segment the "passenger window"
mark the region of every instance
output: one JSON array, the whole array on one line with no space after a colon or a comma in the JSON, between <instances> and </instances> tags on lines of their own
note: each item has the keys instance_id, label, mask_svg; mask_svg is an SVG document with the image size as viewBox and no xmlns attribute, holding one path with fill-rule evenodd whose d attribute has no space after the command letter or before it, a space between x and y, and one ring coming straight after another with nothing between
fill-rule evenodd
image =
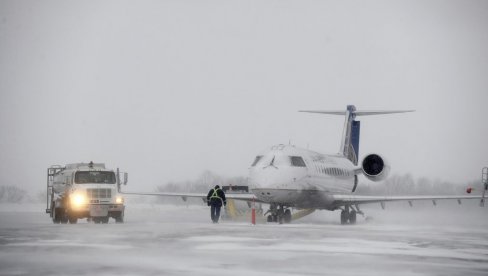
<instances>
[{"instance_id":1,"label":"passenger window","mask_svg":"<svg viewBox=\"0 0 488 276\"><path fill-rule=\"evenodd\" d=\"M254 166L261 160L263 156L256 156L255 160L254 161L251 166L253 167Z\"/></svg>"},{"instance_id":2,"label":"passenger window","mask_svg":"<svg viewBox=\"0 0 488 276\"><path fill-rule=\"evenodd\" d=\"M290 156L290 158L292 166L299 167L306 167L306 165L302 157L298 156Z\"/></svg>"}]
</instances>

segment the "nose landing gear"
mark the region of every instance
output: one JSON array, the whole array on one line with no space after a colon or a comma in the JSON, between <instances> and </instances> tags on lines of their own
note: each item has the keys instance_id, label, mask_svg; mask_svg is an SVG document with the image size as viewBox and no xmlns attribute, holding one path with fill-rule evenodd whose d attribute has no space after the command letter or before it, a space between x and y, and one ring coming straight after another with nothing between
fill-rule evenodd
<instances>
[{"instance_id":1,"label":"nose landing gear","mask_svg":"<svg viewBox=\"0 0 488 276\"><path fill-rule=\"evenodd\" d=\"M290 223L292 218L291 211L290 209L283 205L271 204L269 210L263 215L269 214L267 217L267 222L277 222L280 224L286 223Z\"/></svg>"}]
</instances>

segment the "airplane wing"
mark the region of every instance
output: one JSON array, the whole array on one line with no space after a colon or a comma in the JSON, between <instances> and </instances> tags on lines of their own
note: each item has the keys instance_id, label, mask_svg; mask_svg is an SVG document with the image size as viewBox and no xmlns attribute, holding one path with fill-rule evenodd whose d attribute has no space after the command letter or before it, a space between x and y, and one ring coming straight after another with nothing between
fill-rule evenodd
<instances>
[{"instance_id":1,"label":"airplane wing","mask_svg":"<svg viewBox=\"0 0 488 276\"><path fill-rule=\"evenodd\" d=\"M206 202L207 198L207 193L184 193L162 192L153 192L149 193L143 192L124 192L120 191L121 194L132 195L144 195L159 196L176 197L180 197L185 201L189 198L199 198ZM261 202L253 195L255 194L245 193L226 193L225 195L226 199L232 199L239 200L250 201Z\"/></svg>"},{"instance_id":2,"label":"airplane wing","mask_svg":"<svg viewBox=\"0 0 488 276\"><path fill-rule=\"evenodd\" d=\"M350 195L333 195L333 205L338 207L346 205L354 205L372 203L381 203L395 201L407 201L411 204L412 201L427 200L431 200L435 205L437 200L458 200L458 202L464 199L483 199L482 195L476 196L471 195L447 196L385 196L372 196Z\"/></svg>"}]
</instances>

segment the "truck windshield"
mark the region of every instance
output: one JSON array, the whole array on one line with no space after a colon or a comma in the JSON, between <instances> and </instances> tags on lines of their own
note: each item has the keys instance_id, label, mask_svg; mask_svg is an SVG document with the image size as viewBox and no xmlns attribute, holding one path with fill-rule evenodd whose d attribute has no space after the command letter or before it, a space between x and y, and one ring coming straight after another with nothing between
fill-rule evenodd
<instances>
[{"instance_id":1,"label":"truck windshield","mask_svg":"<svg viewBox=\"0 0 488 276\"><path fill-rule=\"evenodd\" d=\"M100 183L115 184L116 182L115 173L113 172L97 171L83 171L79 172L76 172L75 177L75 183L81 184L88 183Z\"/></svg>"}]
</instances>

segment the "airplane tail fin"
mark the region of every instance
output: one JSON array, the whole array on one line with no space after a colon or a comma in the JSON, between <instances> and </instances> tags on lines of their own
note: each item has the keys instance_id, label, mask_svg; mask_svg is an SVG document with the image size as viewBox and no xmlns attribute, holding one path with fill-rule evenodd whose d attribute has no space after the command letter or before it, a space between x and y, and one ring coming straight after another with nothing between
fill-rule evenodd
<instances>
[{"instance_id":1,"label":"airplane tail fin","mask_svg":"<svg viewBox=\"0 0 488 276\"><path fill-rule=\"evenodd\" d=\"M319 110L316 111L312 110L302 110L298 112L315 113L333 115L340 115L345 116L345 120L340 151L344 156L350 160L353 164L357 165L358 163L359 146L360 134L360 121L355 120L356 116L380 115L385 114L403 113L408 112L412 112L415 110L394 110L388 111L384 110L370 111L358 111L354 105L348 105L345 111Z\"/></svg>"}]
</instances>

